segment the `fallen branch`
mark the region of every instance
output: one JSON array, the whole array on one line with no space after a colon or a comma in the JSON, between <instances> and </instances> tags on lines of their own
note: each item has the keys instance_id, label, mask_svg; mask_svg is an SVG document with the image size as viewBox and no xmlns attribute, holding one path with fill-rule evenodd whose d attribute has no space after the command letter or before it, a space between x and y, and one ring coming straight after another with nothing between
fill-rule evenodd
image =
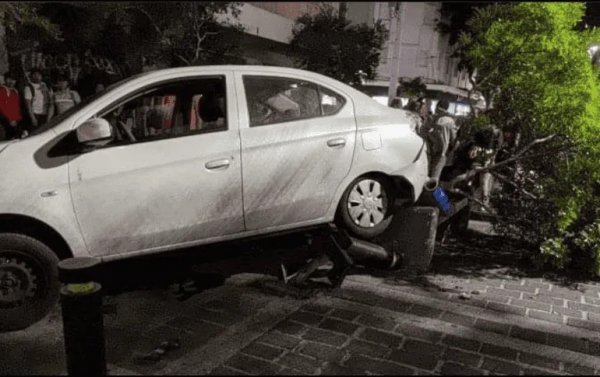
<instances>
[{"instance_id":1,"label":"fallen branch","mask_svg":"<svg viewBox=\"0 0 600 377\"><path fill-rule=\"evenodd\" d=\"M536 200L539 198L522 188L514 182L500 174L496 172L491 173L497 178L506 183L510 185L526 196L532 199Z\"/></svg>"},{"instance_id":2,"label":"fallen branch","mask_svg":"<svg viewBox=\"0 0 600 377\"><path fill-rule=\"evenodd\" d=\"M539 139L533 141L512 157L508 159L498 163L492 164L485 166L477 167L459 175L450 181L449 185L452 187L456 184L463 181L468 180L475 176L479 173L489 171L501 167L529 156L524 156L526 152L536 145L548 142L556 137L556 134L552 134L552 135Z\"/></svg>"},{"instance_id":3,"label":"fallen branch","mask_svg":"<svg viewBox=\"0 0 600 377\"><path fill-rule=\"evenodd\" d=\"M450 189L449 192L457 194L462 195L471 201L472 201L480 205L488 211L488 212L493 213L493 209L484 203L480 200L474 197L459 189Z\"/></svg>"}]
</instances>

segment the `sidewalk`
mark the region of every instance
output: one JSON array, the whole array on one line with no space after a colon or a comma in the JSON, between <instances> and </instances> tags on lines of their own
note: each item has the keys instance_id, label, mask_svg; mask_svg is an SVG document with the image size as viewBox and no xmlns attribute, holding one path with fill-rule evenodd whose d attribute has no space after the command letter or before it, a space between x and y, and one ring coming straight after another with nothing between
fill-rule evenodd
<instances>
[{"instance_id":1,"label":"sidewalk","mask_svg":"<svg viewBox=\"0 0 600 377\"><path fill-rule=\"evenodd\" d=\"M314 290L301 299L270 276L246 273L234 275L223 285L179 302L169 291L158 289L125 293L113 298L118 314L105 316L106 347L110 374L216 374L220 375L243 374L508 374L600 374L600 284L587 282L568 285L537 274L520 261L520 250L511 250L491 237L467 245L454 242L444 246L437 245L431 272L417 279L412 279L398 272L354 270L340 288L333 290ZM43 323L20 333L0 334L1 374L64 374L64 356L62 346L60 317L57 311ZM165 354L160 361L147 361L142 357L168 339L178 339L182 347ZM24 359L30 360L26 366L17 364Z\"/></svg>"}]
</instances>

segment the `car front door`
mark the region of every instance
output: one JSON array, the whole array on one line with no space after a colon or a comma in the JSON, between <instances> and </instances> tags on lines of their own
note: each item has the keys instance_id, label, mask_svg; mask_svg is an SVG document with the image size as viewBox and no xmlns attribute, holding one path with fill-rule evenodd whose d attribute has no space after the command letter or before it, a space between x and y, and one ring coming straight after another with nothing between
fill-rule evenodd
<instances>
[{"instance_id":1,"label":"car front door","mask_svg":"<svg viewBox=\"0 0 600 377\"><path fill-rule=\"evenodd\" d=\"M318 83L303 79L249 72L235 74L240 101L240 131L242 147L242 162L244 213L247 230L288 227L293 224L310 223L324 218L332 202L337 188L350 169L354 149L356 129L353 106L350 99Z\"/></svg>"},{"instance_id":2,"label":"car front door","mask_svg":"<svg viewBox=\"0 0 600 377\"><path fill-rule=\"evenodd\" d=\"M234 91L231 74L213 76L198 76L150 85L117 101L97 114L112 123L115 136L108 144L73 157L69 164L69 175L73 204L86 244L92 255L110 255L169 247L211 239L244 231L242 197L240 149Z\"/></svg>"}]
</instances>

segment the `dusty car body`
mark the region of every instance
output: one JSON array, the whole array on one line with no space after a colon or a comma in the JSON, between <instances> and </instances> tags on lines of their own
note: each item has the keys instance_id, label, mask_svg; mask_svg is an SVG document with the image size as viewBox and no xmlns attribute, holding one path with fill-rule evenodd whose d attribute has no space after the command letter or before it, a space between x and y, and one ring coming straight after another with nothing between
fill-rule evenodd
<instances>
[{"instance_id":1,"label":"dusty car body","mask_svg":"<svg viewBox=\"0 0 600 377\"><path fill-rule=\"evenodd\" d=\"M381 221L393 197L415 202L427 178L427 160L424 142L414 131L414 122L404 111L385 107L352 87L322 75L296 69L256 66L204 66L161 70L134 76L112 86L56 118L26 138L0 144L0 191L0 237L0 266L0 315L12 318L3 329L19 329L40 318L20 319L41 296L55 296L54 271L57 260L73 256L95 256L105 261L198 245L244 238L335 221L342 207L356 227L373 228ZM376 197L386 184L389 198ZM368 219L360 216L359 211L374 214Z\"/></svg>"}]
</instances>

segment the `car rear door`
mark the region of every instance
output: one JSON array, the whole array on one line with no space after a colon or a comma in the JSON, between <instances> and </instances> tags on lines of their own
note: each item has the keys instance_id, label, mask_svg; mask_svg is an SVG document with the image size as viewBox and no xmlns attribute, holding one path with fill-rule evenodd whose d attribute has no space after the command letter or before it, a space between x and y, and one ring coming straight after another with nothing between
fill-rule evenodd
<instances>
[{"instance_id":1,"label":"car rear door","mask_svg":"<svg viewBox=\"0 0 600 377\"><path fill-rule=\"evenodd\" d=\"M236 86L238 94L242 163L244 214L247 230L287 227L309 223L324 219L340 183L350 170L356 135L356 125L353 106L350 98L317 81L305 78L253 71L236 72Z\"/></svg>"}]
</instances>

